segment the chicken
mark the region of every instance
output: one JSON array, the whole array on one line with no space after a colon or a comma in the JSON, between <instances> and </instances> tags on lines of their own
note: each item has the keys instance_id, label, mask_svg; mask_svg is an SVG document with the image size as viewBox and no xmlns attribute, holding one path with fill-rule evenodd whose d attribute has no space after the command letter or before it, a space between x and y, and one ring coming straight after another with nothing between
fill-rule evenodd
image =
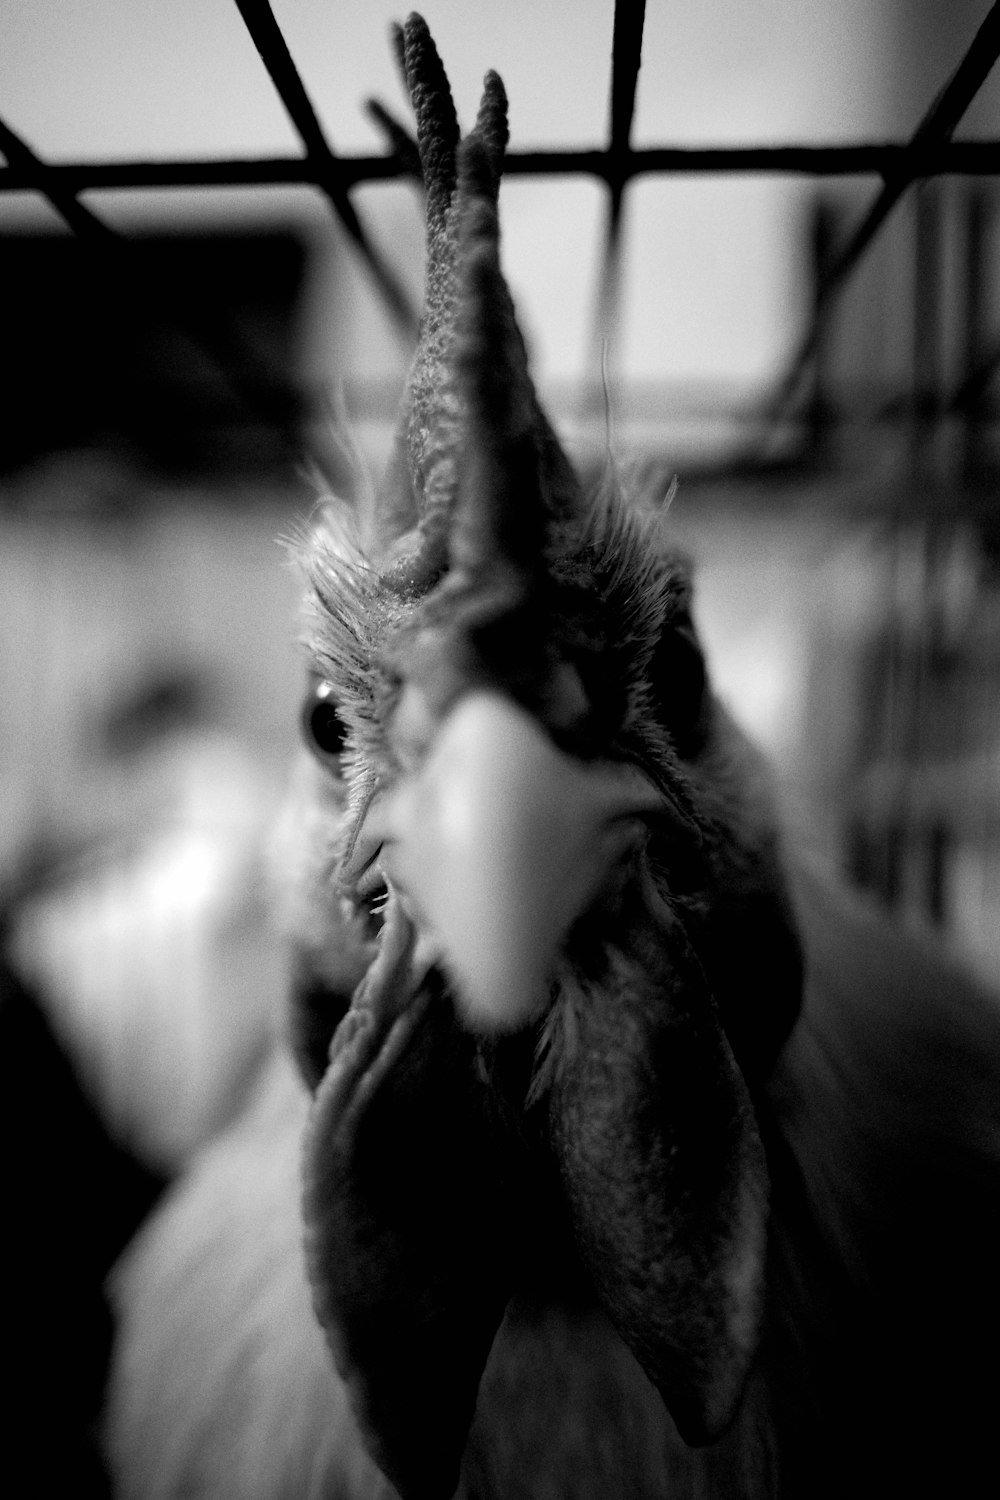
<instances>
[{"instance_id":1,"label":"chicken","mask_svg":"<svg viewBox=\"0 0 1000 1500\"><path fill-rule=\"evenodd\" d=\"M425 23L413 14L400 33L400 55L417 122L428 231L426 304L393 464L371 505L324 507L301 544L311 685L302 718L307 746L281 832L275 884L293 958L288 1051L272 1058L251 1109L205 1152L143 1233L115 1279L119 1327L107 1433L121 1496L465 1500L971 1494L990 1487L1000 1236L1000 1019L995 998L819 880L785 846L765 766L714 697L694 627L688 566L670 550L656 506L624 493L613 472L587 495L539 406L499 260L497 196L507 129L503 84L488 73L475 128L461 141L447 81Z\"/></svg>"}]
</instances>

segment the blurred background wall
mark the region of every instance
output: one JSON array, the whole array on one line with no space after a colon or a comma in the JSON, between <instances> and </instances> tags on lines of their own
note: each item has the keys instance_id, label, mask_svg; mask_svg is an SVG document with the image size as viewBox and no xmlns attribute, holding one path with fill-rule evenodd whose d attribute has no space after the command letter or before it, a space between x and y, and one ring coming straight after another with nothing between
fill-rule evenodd
<instances>
[{"instance_id":1,"label":"blurred background wall","mask_svg":"<svg viewBox=\"0 0 1000 1500\"><path fill-rule=\"evenodd\" d=\"M297 735L296 579L286 546L314 501L308 455L338 470L326 413L343 404L371 466L383 460L409 351L358 252L315 187L91 188L78 200L130 243L73 238L42 193L0 191L0 276L4 299L3 422L0 428L0 864L12 961L35 983L123 1133L168 1166L207 1131L281 1005L281 958L267 929L263 847ZM640 176L625 195L617 314L607 328L599 320L605 189L588 176L509 177L501 194L505 262L545 397L583 465L601 457L609 434L601 367L606 362L614 450L651 484L681 478L668 522L697 561L699 616L720 691L776 761L792 823L816 851L910 921L930 923L993 980L1000 957L1000 657L994 353L999 335L996 178L946 175L906 194L836 305L793 421L765 420L813 306L818 270L875 196L878 177L726 174ZM647 7L633 145L857 144L907 139L990 10L985 1L658 0ZM6 0L0 20L0 118L47 163L297 156L302 149L232 1ZM497 67L508 85L513 149L600 147L608 130L612 0L434 2L425 9L468 123L486 67ZM384 5L274 0L273 9L331 145L343 155L381 155L386 142L362 106L370 95L402 114ZM416 304L422 275L421 207L412 182L370 181L351 192L372 240ZM1000 140L1000 82L994 69L961 122L956 139Z\"/></svg>"}]
</instances>

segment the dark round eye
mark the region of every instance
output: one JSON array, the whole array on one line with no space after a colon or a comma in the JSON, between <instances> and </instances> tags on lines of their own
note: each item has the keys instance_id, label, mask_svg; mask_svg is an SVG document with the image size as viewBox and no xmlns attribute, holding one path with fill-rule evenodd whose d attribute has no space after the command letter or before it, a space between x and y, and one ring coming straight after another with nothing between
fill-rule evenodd
<instances>
[{"instance_id":1,"label":"dark round eye","mask_svg":"<svg viewBox=\"0 0 1000 1500\"><path fill-rule=\"evenodd\" d=\"M665 628L655 649L651 665L651 673L662 720L669 732L679 753L683 756L695 755L703 742L703 711L707 682L705 663L692 625L684 619Z\"/></svg>"},{"instance_id":2,"label":"dark round eye","mask_svg":"<svg viewBox=\"0 0 1000 1500\"><path fill-rule=\"evenodd\" d=\"M339 712L330 683L322 679L317 679L308 692L302 711L302 726L304 737L309 748L322 757L335 757L342 753L346 739L346 728Z\"/></svg>"}]
</instances>

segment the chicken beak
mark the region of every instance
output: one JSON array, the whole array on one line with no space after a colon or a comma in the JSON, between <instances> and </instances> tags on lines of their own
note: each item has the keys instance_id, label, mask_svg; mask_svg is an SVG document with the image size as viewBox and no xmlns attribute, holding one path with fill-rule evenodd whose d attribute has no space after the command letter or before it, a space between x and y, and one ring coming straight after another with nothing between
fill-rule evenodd
<instances>
[{"instance_id":1,"label":"chicken beak","mask_svg":"<svg viewBox=\"0 0 1000 1500\"><path fill-rule=\"evenodd\" d=\"M450 712L418 770L402 781L384 808L383 868L452 979L465 1020L474 1030L511 1032L537 1016L546 1004L556 958L568 931L613 879L615 872L644 836L643 818L663 804L640 773L609 763L584 763L557 748L530 713L495 691L465 694Z\"/></svg>"}]
</instances>

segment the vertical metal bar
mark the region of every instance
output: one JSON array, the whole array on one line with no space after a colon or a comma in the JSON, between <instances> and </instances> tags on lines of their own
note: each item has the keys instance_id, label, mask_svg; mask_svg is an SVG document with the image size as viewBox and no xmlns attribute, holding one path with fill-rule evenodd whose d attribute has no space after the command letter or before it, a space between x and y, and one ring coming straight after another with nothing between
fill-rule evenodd
<instances>
[{"instance_id":1,"label":"vertical metal bar","mask_svg":"<svg viewBox=\"0 0 1000 1500\"><path fill-rule=\"evenodd\" d=\"M599 362L604 348L610 346L615 336L620 309L622 240L625 195L630 182L629 163L637 84L641 63L646 0L616 0L614 12L608 142L605 158L608 193L592 342L593 354Z\"/></svg>"},{"instance_id":2,"label":"vertical metal bar","mask_svg":"<svg viewBox=\"0 0 1000 1500\"><path fill-rule=\"evenodd\" d=\"M959 415L962 426L962 475L966 483L975 481L981 470L983 459L983 398L985 382L976 377L988 365L983 336L986 299L986 242L989 225L989 217L986 196L980 185L973 185L962 195L962 215L964 222L964 260L962 320L962 346L963 378L958 397Z\"/></svg>"},{"instance_id":3,"label":"vertical metal bar","mask_svg":"<svg viewBox=\"0 0 1000 1500\"><path fill-rule=\"evenodd\" d=\"M609 128L609 149L616 163L623 163L629 152L638 78L641 65L645 10L645 0L616 0L613 31L612 74Z\"/></svg>"},{"instance_id":4,"label":"vertical metal bar","mask_svg":"<svg viewBox=\"0 0 1000 1500\"><path fill-rule=\"evenodd\" d=\"M935 449L941 405L940 382L941 303L940 288L942 245L942 206L937 184L922 183L915 194L913 303L912 308L912 377L910 407L910 460L912 471L927 490L935 479L936 456Z\"/></svg>"},{"instance_id":5,"label":"vertical metal bar","mask_svg":"<svg viewBox=\"0 0 1000 1500\"><path fill-rule=\"evenodd\" d=\"M821 462L828 457L834 402L829 364L829 329L824 325L817 343L812 370L812 389L807 416L810 446L814 460ZM820 196L813 201L808 232L808 244L814 317L819 302L820 292L836 239L838 214L829 199Z\"/></svg>"},{"instance_id":6,"label":"vertical metal bar","mask_svg":"<svg viewBox=\"0 0 1000 1500\"><path fill-rule=\"evenodd\" d=\"M940 922L943 914L949 840L940 812L924 807L920 792L922 780L942 742L942 716L947 706L947 684L942 681L942 592L947 586L947 521L942 505L952 488L942 482L943 269L944 217L941 185L935 181L920 184L914 196L912 350L909 450L910 483L918 490L925 514L918 520L911 545L920 565L915 569L902 642L905 670L899 683L902 736L898 747L902 793L899 812L905 831L910 894L922 917Z\"/></svg>"}]
</instances>

